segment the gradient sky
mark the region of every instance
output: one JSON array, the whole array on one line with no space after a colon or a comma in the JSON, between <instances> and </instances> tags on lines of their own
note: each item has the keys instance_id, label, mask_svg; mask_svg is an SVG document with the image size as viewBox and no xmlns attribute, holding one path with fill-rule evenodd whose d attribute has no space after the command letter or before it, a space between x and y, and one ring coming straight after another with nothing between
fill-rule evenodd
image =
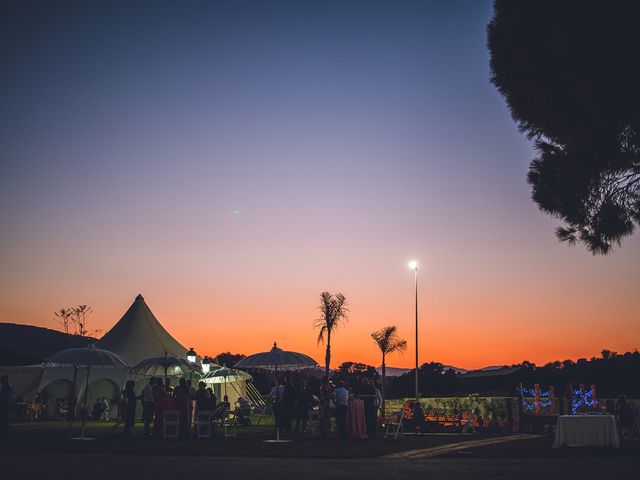
<instances>
[{"instance_id":1,"label":"gradient sky","mask_svg":"<svg viewBox=\"0 0 640 480\"><path fill-rule=\"evenodd\" d=\"M181 342L201 354L263 351L276 339L283 348L305 352L322 362L323 351L312 328L322 290L343 291L350 303L350 320L334 336L332 365L349 360L378 364L381 360L369 333L390 324L411 342L407 355L390 357L389 365L413 365L413 275L406 262L415 257L420 263L420 359L470 368L527 361L537 362L597 355L604 347L621 352L640 346L640 235L633 236L609 257L594 257L584 249L559 243L552 234L557 222L537 210L525 178L534 150L512 122L502 98L490 84L485 29L492 12L490 1L227 1L187 2L3 2L0 23L0 321L62 328L52 319L55 309L87 302L95 308L89 327L109 330L140 292L164 326Z\"/></svg>"}]
</instances>

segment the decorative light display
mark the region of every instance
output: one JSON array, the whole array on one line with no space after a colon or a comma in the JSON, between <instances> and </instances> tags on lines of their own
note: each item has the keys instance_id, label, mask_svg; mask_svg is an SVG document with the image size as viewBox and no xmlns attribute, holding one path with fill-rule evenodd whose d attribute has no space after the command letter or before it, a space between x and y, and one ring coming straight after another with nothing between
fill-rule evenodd
<instances>
[{"instance_id":1,"label":"decorative light display","mask_svg":"<svg viewBox=\"0 0 640 480\"><path fill-rule=\"evenodd\" d=\"M525 388L521 386L516 388L516 390L520 395L522 399L522 403L526 411L530 412L535 410L537 414L540 412L540 408L551 408L553 411L554 391L553 386L547 391L542 391L537 383L533 389ZM533 401L529 400L533 398Z\"/></svg>"},{"instance_id":2,"label":"decorative light display","mask_svg":"<svg viewBox=\"0 0 640 480\"><path fill-rule=\"evenodd\" d=\"M599 402L597 401L596 396L595 385L592 385L590 390L586 390L582 384L579 389L573 390L572 395L572 413L575 414L579 408L596 408L599 406Z\"/></svg>"}]
</instances>

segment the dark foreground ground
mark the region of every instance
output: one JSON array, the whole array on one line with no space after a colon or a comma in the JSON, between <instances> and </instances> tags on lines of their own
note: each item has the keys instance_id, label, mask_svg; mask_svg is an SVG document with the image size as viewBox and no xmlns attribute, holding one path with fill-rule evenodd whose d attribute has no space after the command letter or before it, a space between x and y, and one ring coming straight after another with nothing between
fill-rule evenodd
<instances>
[{"instance_id":1,"label":"dark foreground ground","mask_svg":"<svg viewBox=\"0 0 640 480\"><path fill-rule=\"evenodd\" d=\"M38 479L81 479L104 480L123 479L150 480L189 478L253 479L303 479L307 480L324 479L393 479L416 478L441 479L516 479L523 480L548 478L577 479L612 479L635 478L639 464L638 459L535 459L455 458L399 459L328 459L274 458L200 457L143 457L113 454L88 454L79 456L71 454L52 454L10 455L0 454L3 478Z\"/></svg>"},{"instance_id":2,"label":"dark foreground ground","mask_svg":"<svg viewBox=\"0 0 640 480\"><path fill-rule=\"evenodd\" d=\"M299 479L306 480L427 478L432 479L512 479L522 480L547 478L578 479L632 479L640 470L640 440L626 440L620 449L551 449L553 437L549 435L500 437L454 436L409 437L394 442L381 440L339 442L335 439L321 441L301 434L290 444L265 444L262 440L270 435L267 427L247 430L236 439L217 438L212 441L156 442L134 437L125 439L98 426L88 431L99 437L93 442L70 441L69 432L56 427L25 427L14 430L13 439L0 445L0 477L10 479L73 479L110 480L119 479L151 480L192 478L239 479Z\"/></svg>"}]
</instances>

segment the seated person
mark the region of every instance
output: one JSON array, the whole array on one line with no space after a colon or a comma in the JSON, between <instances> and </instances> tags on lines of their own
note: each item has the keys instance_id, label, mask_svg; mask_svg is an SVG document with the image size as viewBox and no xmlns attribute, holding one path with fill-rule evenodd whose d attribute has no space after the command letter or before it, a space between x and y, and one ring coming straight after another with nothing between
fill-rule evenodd
<instances>
[{"instance_id":1,"label":"seated person","mask_svg":"<svg viewBox=\"0 0 640 480\"><path fill-rule=\"evenodd\" d=\"M98 398L95 403L92 410L92 416L94 420L100 420L101 417L104 411L104 403L103 403L101 398Z\"/></svg>"}]
</instances>

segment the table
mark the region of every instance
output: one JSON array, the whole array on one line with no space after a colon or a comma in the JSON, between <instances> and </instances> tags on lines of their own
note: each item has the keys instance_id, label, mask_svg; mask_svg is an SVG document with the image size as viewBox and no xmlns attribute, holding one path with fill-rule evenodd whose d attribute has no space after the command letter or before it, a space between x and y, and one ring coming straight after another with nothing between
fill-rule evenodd
<instances>
[{"instance_id":1,"label":"table","mask_svg":"<svg viewBox=\"0 0 640 480\"><path fill-rule=\"evenodd\" d=\"M349 399L348 403L347 418L348 437L354 439L362 439L367 438L364 407L364 401L359 399Z\"/></svg>"},{"instance_id":2,"label":"table","mask_svg":"<svg viewBox=\"0 0 640 480\"><path fill-rule=\"evenodd\" d=\"M555 439L553 447L558 448L564 446L607 446L617 448L620 446L620 439L614 415L563 415L558 417L556 426Z\"/></svg>"}]
</instances>

